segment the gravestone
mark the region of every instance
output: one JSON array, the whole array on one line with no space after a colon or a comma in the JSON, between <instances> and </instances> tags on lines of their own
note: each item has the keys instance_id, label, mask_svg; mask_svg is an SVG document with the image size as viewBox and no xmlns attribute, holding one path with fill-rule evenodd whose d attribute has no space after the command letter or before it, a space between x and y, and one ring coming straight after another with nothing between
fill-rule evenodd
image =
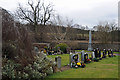
<instances>
[{"instance_id":1,"label":"gravestone","mask_svg":"<svg viewBox=\"0 0 120 80\"><path fill-rule=\"evenodd\" d=\"M70 53L69 60L70 62L69 63L70 67L75 67L79 61L79 55L77 54Z\"/></svg>"},{"instance_id":2,"label":"gravestone","mask_svg":"<svg viewBox=\"0 0 120 80\"><path fill-rule=\"evenodd\" d=\"M59 56L55 57L55 61L57 65L57 69L58 67L60 70L61 66L61 58L62 57Z\"/></svg>"},{"instance_id":3,"label":"gravestone","mask_svg":"<svg viewBox=\"0 0 120 80\"><path fill-rule=\"evenodd\" d=\"M72 67L72 63L73 59L72 57L76 54L73 54L71 51L69 57L69 63L70 67Z\"/></svg>"},{"instance_id":4,"label":"gravestone","mask_svg":"<svg viewBox=\"0 0 120 80\"><path fill-rule=\"evenodd\" d=\"M84 54L85 54L84 50L82 50L81 55L81 61L84 62Z\"/></svg>"},{"instance_id":5,"label":"gravestone","mask_svg":"<svg viewBox=\"0 0 120 80\"><path fill-rule=\"evenodd\" d=\"M80 62L79 57L79 53L78 52L76 53L72 54L74 53L70 53L69 60L70 58L70 64L69 62L70 66L71 67L78 68L79 67L84 68L85 66L84 61L82 62ZM83 52L83 54L84 54L84 53ZM83 59L84 59L84 58L83 57ZM82 60L82 59L81 58L81 60Z\"/></svg>"},{"instance_id":6,"label":"gravestone","mask_svg":"<svg viewBox=\"0 0 120 80\"><path fill-rule=\"evenodd\" d=\"M37 48L35 45L34 50L35 52L39 52L38 46Z\"/></svg>"},{"instance_id":7,"label":"gravestone","mask_svg":"<svg viewBox=\"0 0 120 80\"><path fill-rule=\"evenodd\" d=\"M72 59L73 57L72 66L73 67L78 67L77 63L81 61L79 61L79 56L80 55L77 54L73 55Z\"/></svg>"},{"instance_id":8,"label":"gravestone","mask_svg":"<svg viewBox=\"0 0 120 80\"><path fill-rule=\"evenodd\" d=\"M111 57L113 57L113 50L111 48Z\"/></svg>"},{"instance_id":9,"label":"gravestone","mask_svg":"<svg viewBox=\"0 0 120 80\"><path fill-rule=\"evenodd\" d=\"M84 56L84 63L87 63L89 58L89 57L87 53L85 53Z\"/></svg>"},{"instance_id":10,"label":"gravestone","mask_svg":"<svg viewBox=\"0 0 120 80\"><path fill-rule=\"evenodd\" d=\"M113 57L113 53L112 49L109 49L108 51L108 55L109 57Z\"/></svg>"},{"instance_id":11,"label":"gravestone","mask_svg":"<svg viewBox=\"0 0 120 80\"><path fill-rule=\"evenodd\" d=\"M98 53L99 60L102 60L101 54L101 50L99 50Z\"/></svg>"},{"instance_id":12,"label":"gravestone","mask_svg":"<svg viewBox=\"0 0 120 80\"><path fill-rule=\"evenodd\" d=\"M95 57L95 52L92 52L92 59L96 58Z\"/></svg>"},{"instance_id":13,"label":"gravestone","mask_svg":"<svg viewBox=\"0 0 120 80\"><path fill-rule=\"evenodd\" d=\"M35 53L38 55L41 53L36 45L34 48Z\"/></svg>"},{"instance_id":14,"label":"gravestone","mask_svg":"<svg viewBox=\"0 0 120 80\"><path fill-rule=\"evenodd\" d=\"M108 49L108 56L111 57L110 49Z\"/></svg>"},{"instance_id":15,"label":"gravestone","mask_svg":"<svg viewBox=\"0 0 120 80\"><path fill-rule=\"evenodd\" d=\"M96 58L98 58L98 48L93 50L95 51L94 52L95 58L93 58L93 61L98 62L100 60Z\"/></svg>"},{"instance_id":16,"label":"gravestone","mask_svg":"<svg viewBox=\"0 0 120 80\"><path fill-rule=\"evenodd\" d=\"M106 57L107 52L105 48L103 51L103 57L101 58L106 58Z\"/></svg>"},{"instance_id":17,"label":"gravestone","mask_svg":"<svg viewBox=\"0 0 120 80\"><path fill-rule=\"evenodd\" d=\"M94 52L95 54L95 58L98 58L98 49L95 49Z\"/></svg>"},{"instance_id":18,"label":"gravestone","mask_svg":"<svg viewBox=\"0 0 120 80\"><path fill-rule=\"evenodd\" d=\"M76 53L73 57L73 59L76 63L79 62L79 55L77 54Z\"/></svg>"}]
</instances>

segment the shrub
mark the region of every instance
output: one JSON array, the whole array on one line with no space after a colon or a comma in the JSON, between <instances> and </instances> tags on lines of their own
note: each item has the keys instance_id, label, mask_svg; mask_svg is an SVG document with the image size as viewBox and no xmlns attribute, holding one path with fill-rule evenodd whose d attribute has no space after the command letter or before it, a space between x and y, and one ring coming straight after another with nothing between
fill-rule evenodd
<instances>
[{"instance_id":1,"label":"shrub","mask_svg":"<svg viewBox=\"0 0 120 80\"><path fill-rule=\"evenodd\" d=\"M65 53L66 53L66 48L67 50L68 45L64 43L61 43L57 45L56 44L55 49L58 50L58 48L61 48L59 49Z\"/></svg>"},{"instance_id":2,"label":"shrub","mask_svg":"<svg viewBox=\"0 0 120 80\"><path fill-rule=\"evenodd\" d=\"M15 22L14 19L14 17L8 12L4 9L1 10L3 14L2 15L2 44L3 42L2 47L2 56L4 57L6 54L7 58L12 59L21 63L24 65L28 64L34 60L33 55L35 54L33 53L32 52L32 44L31 37L28 33L28 29L24 27L26 26L25 25L18 23L20 22ZM20 58L17 60L18 59L14 58L18 56Z\"/></svg>"},{"instance_id":3,"label":"shrub","mask_svg":"<svg viewBox=\"0 0 120 80\"><path fill-rule=\"evenodd\" d=\"M41 56L37 56L35 57L35 61L31 64L29 64L26 66L22 68L21 69L21 64L15 63L14 61L10 60L6 60L6 61L3 66L2 69L2 79L4 80L15 79L19 80L20 79L27 80L31 79L29 80L35 79L39 79L44 78L48 75L52 74L53 72L53 66L55 65L49 58L42 54Z\"/></svg>"}]
</instances>

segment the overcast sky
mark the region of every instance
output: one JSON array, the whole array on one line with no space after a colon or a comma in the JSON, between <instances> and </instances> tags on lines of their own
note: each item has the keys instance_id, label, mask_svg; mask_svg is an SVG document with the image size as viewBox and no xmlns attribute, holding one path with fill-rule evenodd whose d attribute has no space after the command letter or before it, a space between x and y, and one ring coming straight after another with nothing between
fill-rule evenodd
<instances>
[{"instance_id":1,"label":"overcast sky","mask_svg":"<svg viewBox=\"0 0 120 80\"><path fill-rule=\"evenodd\" d=\"M56 13L58 13L63 16L68 18L73 19L74 23L75 24L86 25L90 27L94 27L93 26L98 24L101 21L107 21L111 22L116 21L117 23L118 11L118 1L120 0L44 0L51 3L54 5L54 9L56 10ZM0 7L3 7L5 9L10 10L8 11L14 12L18 5L18 3L22 3L24 5L26 4L27 0L0 0Z\"/></svg>"}]
</instances>

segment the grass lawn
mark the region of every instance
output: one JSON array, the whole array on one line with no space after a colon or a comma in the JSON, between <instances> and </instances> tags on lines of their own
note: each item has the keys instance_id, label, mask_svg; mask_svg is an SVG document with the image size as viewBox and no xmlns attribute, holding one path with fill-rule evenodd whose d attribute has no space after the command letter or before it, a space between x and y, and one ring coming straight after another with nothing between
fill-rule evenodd
<instances>
[{"instance_id":1,"label":"grass lawn","mask_svg":"<svg viewBox=\"0 0 120 80\"><path fill-rule=\"evenodd\" d=\"M113 52L116 54L120 54L120 52Z\"/></svg>"},{"instance_id":2,"label":"grass lawn","mask_svg":"<svg viewBox=\"0 0 120 80\"><path fill-rule=\"evenodd\" d=\"M61 65L64 66L68 64L69 64L69 54L65 54L61 55L50 55L47 56L53 60L55 60L55 58L56 56L60 56L61 58Z\"/></svg>"},{"instance_id":3,"label":"grass lawn","mask_svg":"<svg viewBox=\"0 0 120 80\"><path fill-rule=\"evenodd\" d=\"M58 72L51 75L46 78L118 78L118 57L119 56L115 57L103 59L98 62L93 62L85 65L87 66L84 68L76 68L78 69L72 68L70 69L62 72ZM66 54L62 55L58 55L62 57L62 66L63 66L69 63L69 54ZM52 57L52 58L56 56L57 55L51 55L53 56L49 56L47 57Z\"/></svg>"}]
</instances>

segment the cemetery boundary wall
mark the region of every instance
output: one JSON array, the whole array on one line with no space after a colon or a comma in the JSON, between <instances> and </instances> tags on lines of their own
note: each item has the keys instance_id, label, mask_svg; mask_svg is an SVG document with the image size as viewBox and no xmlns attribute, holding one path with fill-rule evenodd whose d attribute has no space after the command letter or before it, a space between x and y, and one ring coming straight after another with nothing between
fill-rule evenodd
<instances>
[{"instance_id":1,"label":"cemetery boundary wall","mask_svg":"<svg viewBox=\"0 0 120 80\"><path fill-rule=\"evenodd\" d=\"M120 51L120 43L109 43L105 44L101 43L92 43L92 47L93 49L98 48L102 50L105 49L113 49L115 51ZM77 45L75 42L75 45L73 41L73 43L74 45L69 46L70 48L80 50L87 50L88 48L88 43L83 43L77 42ZM51 45L49 46L53 47L58 43L53 42L49 44ZM69 42L65 43L69 45ZM71 43L72 43L72 42L71 41Z\"/></svg>"},{"instance_id":2,"label":"cemetery boundary wall","mask_svg":"<svg viewBox=\"0 0 120 80\"><path fill-rule=\"evenodd\" d=\"M92 45L93 49L98 48L102 50L105 49L113 49L115 51L120 51L120 43L118 44L114 43L110 44L111 43L106 44L100 43L92 43ZM78 49L88 49L88 43L78 43Z\"/></svg>"}]
</instances>

